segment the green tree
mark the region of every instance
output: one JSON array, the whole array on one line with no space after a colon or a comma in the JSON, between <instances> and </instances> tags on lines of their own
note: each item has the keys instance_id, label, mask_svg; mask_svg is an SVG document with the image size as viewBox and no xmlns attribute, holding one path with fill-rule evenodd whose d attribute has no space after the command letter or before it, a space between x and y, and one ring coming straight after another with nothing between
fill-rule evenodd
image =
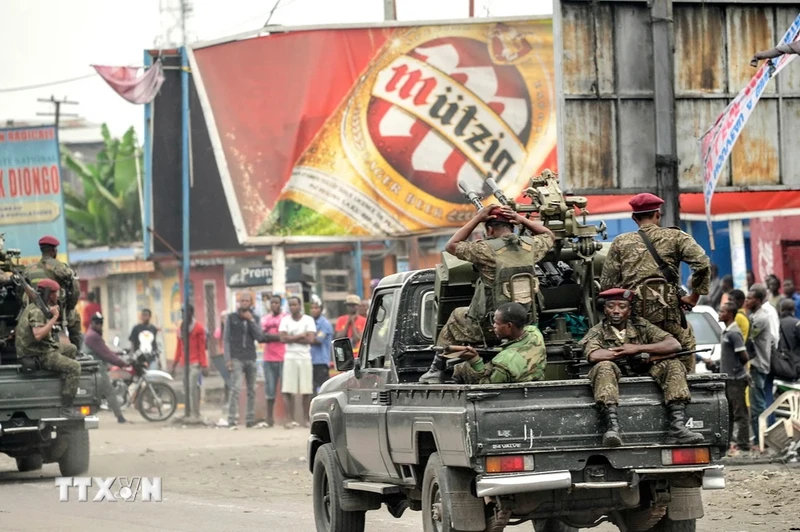
<instances>
[{"instance_id":1,"label":"green tree","mask_svg":"<svg viewBox=\"0 0 800 532\"><path fill-rule=\"evenodd\" d=\"M98 154L94 163L83 164L71 151L62 148L62 163L80 177L83 191L77 190L68 184L64 183L65 211L69 241L78 247L109 246L128 245L142 240L142 221L140 208L138 171L143 168L143 158L136 142L135 132L132 126L120 139L111 137L107 126L102 124L104 147Z\"/></svg>"}]
</instances>

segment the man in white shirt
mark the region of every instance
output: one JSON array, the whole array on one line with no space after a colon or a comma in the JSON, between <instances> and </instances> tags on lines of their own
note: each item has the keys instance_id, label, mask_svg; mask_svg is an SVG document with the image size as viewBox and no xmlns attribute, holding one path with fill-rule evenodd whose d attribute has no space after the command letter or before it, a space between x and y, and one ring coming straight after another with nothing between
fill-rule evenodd
<instances>
[{"instance_id":1,"label":"man in white shirt","mask_svg":"<svg viewBox=\"0 0 800 532\"><path fill-rule=\"evenodd\" d=\"M303 415L303 427L310 427L308 417L311 395L313 391L313 368L311 354L311 348L316 332L316 326L313 318L303 313L302 303L299 297L290 297L288 301L290 313L281 320L279 327L280 341L286 345L282 379L282 391L289 421L285 424L285 428L290 429L301 425L296 420L296 405L294 398L298 395L302 395Z\"/></svg>"},{"instance_id":2,"label":"man in white shirt","mask_svg":"<svg viewBox=\"0 0 800 532\"><path fill-rule=\"evenodd\" d=\"M770 303L769 299L765 299L762 306L768 317L770 334L773 345L777 347L779 341L780 317L776 308ZM751 286L750 290L755 290L764 291L764 293L768 293L765 284L757 283Z\"/></svg>"}]
</instances>

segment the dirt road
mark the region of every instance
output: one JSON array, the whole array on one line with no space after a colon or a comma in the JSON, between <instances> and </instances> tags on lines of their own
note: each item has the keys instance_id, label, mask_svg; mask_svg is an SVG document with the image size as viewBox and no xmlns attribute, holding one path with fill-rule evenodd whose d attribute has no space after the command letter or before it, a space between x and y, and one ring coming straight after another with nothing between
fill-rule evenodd
<instances>
[{"instance_id":1,"label":"dirt road","mask_svg":"<svg viewBox=\"0 0 800 532\"><path fill-rule=\"evenodd\" d=\"M89 475L99 477L124 476L161 476L163 484L163 503L105 503L77 502L74 492L69 502L59 502L54 479L59 474L56 465L46 465L41 472L18 474L14 461L4 457L0 458L0 530L77 530L91 532L154 530L189 531L279 530L283 532L311 532L315 530L311 506L311 479L304 456L307 433L303 430L183 428L152 424L141 420L132 425L118 426L110 416L102 414L101 429L91 434L92 460ZM800 531L800 468L758 467L728 471L728 490L705 492L706 515L697 528L703 532L771 532ZM420 514L409 511L398 521L382 510L368 514L367 530L421 531ZM594 530L606 532L617 529L607 524ZM529 530L528 524L519 530Z\"/></svg>"}]
</instances>

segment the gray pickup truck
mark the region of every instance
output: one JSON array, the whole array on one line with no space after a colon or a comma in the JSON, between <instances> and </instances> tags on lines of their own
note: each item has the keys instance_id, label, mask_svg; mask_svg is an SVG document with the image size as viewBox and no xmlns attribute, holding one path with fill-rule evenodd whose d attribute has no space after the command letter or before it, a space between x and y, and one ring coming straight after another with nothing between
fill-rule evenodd
<instances>
[{"instance_id":1,"label":"gray pickup truck","mask_svg":"<svg viewBox=\"0 0 800 532\"><path fill-rule=\"evenodd\" d=\"M57 462L62 476L77 476L87 471L89 464L89 439L88 430L98 428L99 399L97 385L99 365L94 359L81 360L81 377L74 405L84 417L78 420L59 417L62 383L59 375L46 371L25 371L17 362L13 346L0 348L0 451L16 459L18 470L22 472L41 469L43 463Z\"/></svg>"},{"instance_id":2,"label":"gray pickup truck","mask_svg":"<svg viewBox=\"0 0 800 532\"><path fill-rule=\"evenodd\" d=\"M341 373L326 382L310 407L312 424L307 453L313 480L313 505L318 532L359 532L365 529L365 512L385 506L397 518L408 508L422 512L423 531L498 531L530 520L537 532L568 532L612 522L624 532L692 532L703 513L701 489L722 489L725 484L723 466L714 463L724 455L728 444L728 415L723 376L708 374L688 376L693 400L687 408L688 426L706 436L702 444L690 446L665 445L668 425L660 389L650 377L626 377L621 380L620 420L626 445L616 448L602 448L602 430L588 380L580 376L582 354L577 346L550 341L564 331L544 334L548 349L547 381L497 385L418 385L417 380L431 364L438 313L449 312L434 269L392 275L382 280L373 296L359 358L354 359L348 339L334 341L334 359ZM470 301L466 290L453 305ZM543 276L542 292L547 294L546 280ZM560 300L549 307L565 305ZM574 297L581 298L579 286Z\"/></svg>"}]
</instances>

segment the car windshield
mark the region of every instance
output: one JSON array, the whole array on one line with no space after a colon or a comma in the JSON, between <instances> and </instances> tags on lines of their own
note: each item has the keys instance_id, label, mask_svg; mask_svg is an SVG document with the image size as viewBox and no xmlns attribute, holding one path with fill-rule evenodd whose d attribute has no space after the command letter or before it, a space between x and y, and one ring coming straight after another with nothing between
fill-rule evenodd
<instances>
[{"instance_id":1,"label":"car windshield","mask_svg":"<svg viewBox=\"0 0 800 532\"><path fill-rule=\"evenodd\" d=\"M720 328L711 315L704 313L690 312L686 314L687 321L692 325L697 345L719 344L721 333Z\"/></svg>"}]
</instances>

